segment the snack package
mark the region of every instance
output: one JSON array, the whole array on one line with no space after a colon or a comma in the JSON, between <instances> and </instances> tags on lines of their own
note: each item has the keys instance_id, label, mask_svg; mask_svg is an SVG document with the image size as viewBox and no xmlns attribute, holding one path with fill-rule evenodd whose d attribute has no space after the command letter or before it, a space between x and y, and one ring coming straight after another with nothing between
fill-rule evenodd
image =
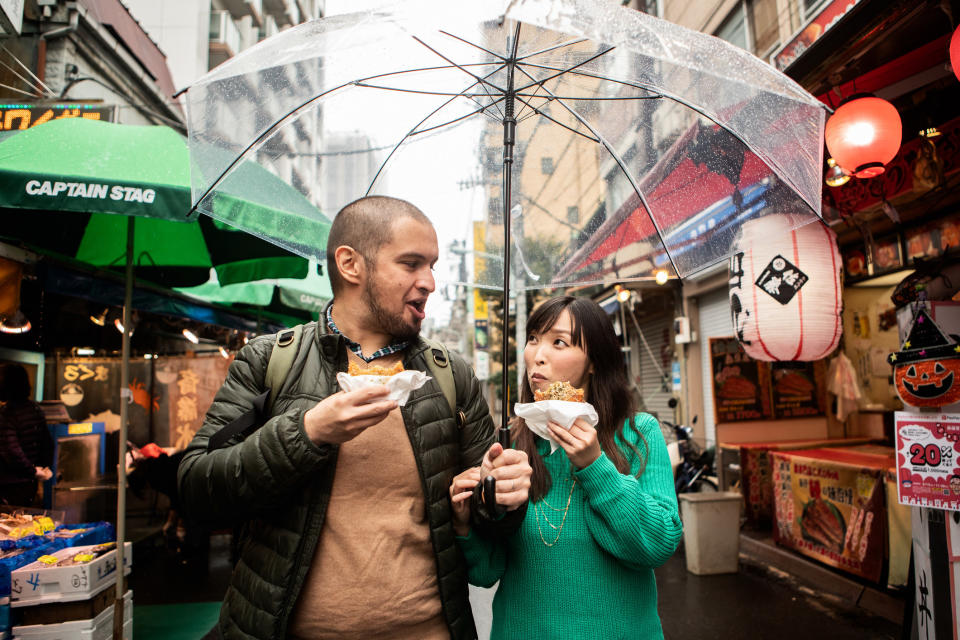
<instances>
[{"instance_id":1,"label":"snack package","mask_svg":"<svg viewBox=\"0 0 960 640\"><path fill-rule=\"evenodd\" d=\"M531 431L549 442L552 454L559 446L552 436L546 424L551 421L569 430L577 419L582 419L592 426L596 426L599 421L598 414L592 405L583 401L583 390L574 388L567 382L554 382L544 391L535 391L536 402L530 403L517 403L514 407L514 411L517 416L524 419Z\"/></svg>"},{"instance_id":2,"label":"snack package","mask_svg":"<svg viewBox=\"0 0 960 640\"><path fill-rule=\"evenodd\" d=\"M411 392L423 386L431 378L426 373L415 370L404 370L401 362L390 368L375 365L366 367L351 363L347 373L341 372L337 373L337 380L342 390L349 392L365 388L374 385L386 385L390 392L388 398L395 401L401 407L405 405Z\"/></svg>"}]
</instances>

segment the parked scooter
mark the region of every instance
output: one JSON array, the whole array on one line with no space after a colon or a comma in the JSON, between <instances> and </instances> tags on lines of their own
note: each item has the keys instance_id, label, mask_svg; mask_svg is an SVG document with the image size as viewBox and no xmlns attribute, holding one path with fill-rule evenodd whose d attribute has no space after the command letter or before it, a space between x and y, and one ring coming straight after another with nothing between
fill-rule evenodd
<instances>
[{"instance_id":1,"label":"parked scooter","mask_svg":"<svg viewBox=\"0 0 960 640\"><path fill-rule=\"evenodd\" d=\"M696 423L698 418L694 416L691 426L671 423L665 420L660 421L671 428L677 441L668 444L668 451L671 455L671 463L674 468L675 486L677 494L699 492L718 491L718 482L713 471L715 453L713 447L703 448L693 439L693 427ZM675 407L675 400L671 400L671 408Z\"/></svg>"}]
</instances>

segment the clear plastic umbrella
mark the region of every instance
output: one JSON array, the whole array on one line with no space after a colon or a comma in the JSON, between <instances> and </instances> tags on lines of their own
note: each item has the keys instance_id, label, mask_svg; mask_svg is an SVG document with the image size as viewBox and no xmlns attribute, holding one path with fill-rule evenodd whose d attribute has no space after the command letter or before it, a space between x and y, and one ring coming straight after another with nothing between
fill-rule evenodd
<instances>
[{"instance_id":1,"label":"clear plastic umbrella","mask_svg":"<svg viewBox=\"0 0 960 640\"><path fill-rule=\"evenodd\" d=\"M603 0L526 0L455 3L440 1L409 2L371 12L332 17L291 28L238 55L200 79L186 94L194 207L304 255L321 256L325 247L304 247L295 220L281 220L269 227L238 219L225 203L250 187L235 167L252 159L300 189L330 217L343 205L365 194L391 195L413 201L435 222L443 249L460 240L437 271L447 280L497 290L604 282L646 278L663 266L684 277L728 257L741 224L755 217L788 213L801 223L820 217L823 105L791 80L750 54L727 43ZM457 269L466 248L476 248L474 269ZM513 264L514 284L503 264Z\"/></svg>"}]
</instances>

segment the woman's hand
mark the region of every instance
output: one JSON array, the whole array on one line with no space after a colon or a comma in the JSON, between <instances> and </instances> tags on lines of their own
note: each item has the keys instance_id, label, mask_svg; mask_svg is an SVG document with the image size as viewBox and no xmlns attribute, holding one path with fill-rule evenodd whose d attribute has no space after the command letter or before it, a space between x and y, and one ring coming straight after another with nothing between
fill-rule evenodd
<instances>
[{"instance_id":1,"label":"woman's hand","mask_svg":"<svg viewBox=\"0 0 960 640\"><path fill-rule=\"evenodd\" d=\"M554 438L578 470L585 468L594 462L601 455L601 450L596 429L581 419L577 419L568 431L558 424L553 422L548 422L548 426Z\"/></svg>"},{"instance_id":2,"label":"woman's hand","mask_svg":"<svg viewBox=\"0 0 960 640\"><path fill-rule=\"evenodd\" d=\"M464 537L468 535L470 530L469 520L470 516L470 500L474 488L481 480L480 467L474 467L466 470L454 477L449 490L453 516L453 524L455 532L458 536Z\"/></svg>"}]
</instances>

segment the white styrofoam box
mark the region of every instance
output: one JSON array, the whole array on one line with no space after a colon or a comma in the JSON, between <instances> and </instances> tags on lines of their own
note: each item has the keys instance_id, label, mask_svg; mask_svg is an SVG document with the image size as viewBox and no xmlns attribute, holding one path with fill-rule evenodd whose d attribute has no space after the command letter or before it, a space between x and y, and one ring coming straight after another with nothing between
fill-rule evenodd
<instances>
[{"instance_id":1,"label":"white styrofoam box","mask_svg":"<svg viewBox=\"0 0 960 640\"><path fill-rule=\"evenodd\" d=\"M67 622L56 624L21 626L13 628L14 640L108 640L112 637L114 605L110 605L93 619ZM132 622L133 610L132 591L128 590L124 596L124 640L132 640Z\"/></svg>"},{"instance_id":2,"label":"white styrofoam box","mask_svg":"<svg viewBox=\"0 0 960 640\"><path fill-rule=\"evenodd\" d=\"M13 640L110 640L113 632L113 616L115 605L111 604L93 619L66 622L55 624L20 626L13 628ZM124 595L124 640L132 640L133 594L129 589Z\"/></svg>"},{"instance_id":3,"label":"white styrofoam box","mask_svg":"<svg viewBox=\"0 0 960 640\"><path fill-rule=\"evenodd\" d=\"M51 602L65 602L89 599L104 589L116 583L116 548L85 564L60 567L47 565L39 560L11 572L11 607L19 607ZM62 560L90 550L95 545L62 549L52 555ZM132 544L127 541L124 545L124 575L129 574L132 566Z\"/></svg>"}]
</instances>

